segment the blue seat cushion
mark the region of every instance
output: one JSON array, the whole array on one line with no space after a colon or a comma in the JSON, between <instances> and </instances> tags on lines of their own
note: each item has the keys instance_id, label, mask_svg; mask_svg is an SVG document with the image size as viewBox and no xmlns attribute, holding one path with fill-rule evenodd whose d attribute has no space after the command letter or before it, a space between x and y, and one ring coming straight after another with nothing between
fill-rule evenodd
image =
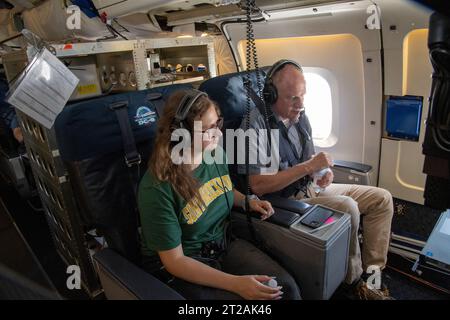
<instances>
[{"instance_id":1,"label":"blue seat cushion","mask_svg":"<svg viewBox=\"0 0 450 320\"><path fill-rule=\"evenodd\" d=\"M190 89L190 85L172 85L146 90L111 95L68 104L56 119L55 130L60 153L63 159L70 161L79 161L114 152L123 150L122 136L119 123L115 112L110 109L111 104L124 101L128 103L128 115L137 145L147 141L150 147L156 134L157 122L161 108L170 95L176 91Z\"/></svg>"},{"instance_id":2,"label":"blue seat cushion","mask_svg":"<svg viewBox=\"0 0 450 320\"><path fill-rule=\"evenodd\" d=\"M246 89L244 85L246 77L246 72L240 72L225 75L213 78L206 81L200 86L200 90L206 92L212 100L219 104L224 120L224 125L226 129L237 129L240 125L243 118L246 112ZM256 77L256 71L250 71L250 78L253 90L258 93ZM263 68L261 70L262 86L264 82L268 68ZM251 101L251 108L255 107L253 101Z\"/></svg>"},{"instance_id":3,"label":"blue seat cushion","mask_svg":"<svg viewBox=\"0 0 450 320\"><path fill-rule=\"evenodd\" d=\"M82 224L88 228L96 228L107 240L108 246L131 261L138 263L140 258L139 236L137 231L139 225L137 211L136 190L142 174L146 171L153 141L157 132L157 121L163 110L165 102L174 91L190 89L192 87L181 84L147 90L111 95L78 102L67 105L57 119L55 125L56 136L61 156L66 161L71 183L78 206ZM141 165L130 168L125 164L122 135L115 111L110 109L110 104L123 101L128 103L128 116L134 135L137 149L142 158Z\"/></svg>"}]
</instances>

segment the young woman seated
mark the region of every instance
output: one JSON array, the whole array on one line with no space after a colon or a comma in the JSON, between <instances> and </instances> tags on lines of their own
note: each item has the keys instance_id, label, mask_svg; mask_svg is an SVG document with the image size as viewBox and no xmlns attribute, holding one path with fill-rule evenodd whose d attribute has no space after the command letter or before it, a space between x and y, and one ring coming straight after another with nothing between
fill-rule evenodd
<instances>
[{"instance_id":1,"label":"young woman seated","mask_svg":"<svg viewBox=\"0 0 450 320\"><path fill-rule=\"evenodd\" d=\"M246 299L259 300L300 299L299 289L294 279L276 262L249 242L239 239L235 239L229 229L231 206L245 206L245 196L233 188L230 178L226 161L208 162L204 156L217 148L221 134L222 120L219 109L204 93L193 90L176 92L171 96L159 121L157 136L148 170L141 181L139 189L139 208L141 217L144 261L144 268L165 282L187 299ZM257 199L248 200L249 209L260 214L262 219L266 219L274 213L271 203ZM192 139L182 139L188 147L188 151L177 152L180 142L173 141L173 134L185 130Z\"/></svg>"}]
</instances>

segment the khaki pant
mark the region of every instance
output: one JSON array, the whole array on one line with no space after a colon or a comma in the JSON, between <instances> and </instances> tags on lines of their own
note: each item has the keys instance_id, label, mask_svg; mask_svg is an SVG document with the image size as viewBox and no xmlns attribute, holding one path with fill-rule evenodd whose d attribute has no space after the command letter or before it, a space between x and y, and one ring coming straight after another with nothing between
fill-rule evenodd
<instances>
[{"instance_id":1,"label":"khaki pant","mask_svg":"<svg viewBox=\"0 0 450 320\"><path fill-rule=\"evenodd\" d=\"M337 210L349 213L351 216L351 240L350 245L348 270L345 282L350 284L359 279L363 272L370 266L377 266L384 270L386 264L390 238L391 226L393 214L393 202L391 194L386 190L379 188L369 186L336 184L332 184L324 191L318 195L314 195L310 198L304 198L302 194L298 195L295 199L312 205L317 204L323 205ZM358 233L361 216L363 220L363 241L362 260L361 257L361 251L358 240Z\"/></svg>"}]
</instances>

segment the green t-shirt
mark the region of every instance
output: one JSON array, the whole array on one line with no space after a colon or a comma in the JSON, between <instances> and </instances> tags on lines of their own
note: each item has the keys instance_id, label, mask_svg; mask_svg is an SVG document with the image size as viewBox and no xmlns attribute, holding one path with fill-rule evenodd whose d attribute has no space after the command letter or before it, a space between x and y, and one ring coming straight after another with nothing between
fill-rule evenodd
<instances>
[{"instance_id":1,"label":"green t-shirt","mask_svg":"<svg viewBox=\"0 0 450 320\"><path fill-rule=\"evenodd\" d=\"M203 163L193 171L194 177L199 181L201 186L199 192L207 208L193 202L187 203L172 187L170 183L157 180L150 172L146 172L140 184L138 198L142 229L142 254L149 256L157 255L157 251L171 250L181 244L185 255L190 255L198 252L201 248L203 242L217 240L223 238L225 225L229 212L226 195L231 207L234 201L234 196L232 192L232 184L226 164L210 165ZM226 196L222 186L222 180L225 185Z\"/></svg>"}]
</instances>

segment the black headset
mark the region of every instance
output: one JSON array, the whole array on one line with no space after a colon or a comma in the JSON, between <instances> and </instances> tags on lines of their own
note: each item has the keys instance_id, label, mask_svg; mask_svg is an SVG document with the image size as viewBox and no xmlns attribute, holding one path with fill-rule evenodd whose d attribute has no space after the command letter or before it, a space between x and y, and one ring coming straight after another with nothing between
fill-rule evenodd
<instances>
[{"instance_id":1,"label":"black headset","mask_svg":"<svg viewBox=\"0 0 450 320\"><path fill-rule=\"evenodd\" d=\"M292 60L282 59L275 63L268 72L265 81L263 92L263 97L265 102L265 106L267 114L268 127L272 129L281 129L282 133L286 136L291 148L296 156L300 158L295 148L288 137L288 133L285 126L278 123L276 119L272 109L272 105L275 104L278 98L278 91L276 87L273 83L273 77L276 73L280 71L287 65L294 65L297 69L303 73L303 69L300 64ZM300 126L299 129L301 133L308 142L312 139L309 133ZM301 117L303 117L305 113L305 109L301 113Z\"/></svg>"},{"instance_id":2,"label":"black headset","mask_svg":"<svg viewBox=\"0 0 450 320\"><path fill-rule=\"evenodd\" d=\"M264 85L263 94L264 100L267 106L272 106L277 101L278 97L278 91L276 87L273 83L273 76L287 65L292 65L296 67L303 73L303 69L296 61L286 59L282 59L274 64L271 68L267 74Z\"/></svg>"},{"instance_id":3,"label":"black headset","mask_svg":"<svg viewBox=\"0 0 450 320\"><path fill-rule=\"evenodd\" d=\"M190 89L186 94L181 100L174 117L174 125L180 128L191 130L185 121L192 107L196 102L196 101L202 97L208 97L208 94L204 92L194 89Z\"/></svg>"}]
</instances>

